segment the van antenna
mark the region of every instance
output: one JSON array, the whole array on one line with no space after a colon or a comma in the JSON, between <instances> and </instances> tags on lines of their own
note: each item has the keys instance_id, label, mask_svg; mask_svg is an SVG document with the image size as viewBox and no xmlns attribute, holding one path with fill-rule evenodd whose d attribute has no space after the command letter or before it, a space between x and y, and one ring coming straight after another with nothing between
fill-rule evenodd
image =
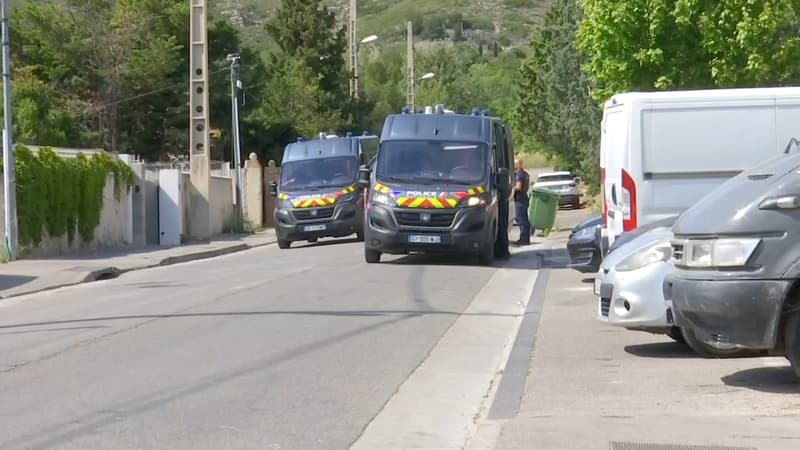
<instances>
[{"instance_id":1,"label":"van antenna","mask_svg":"<svg viewBox=\"0 0 800 450\"><path fill-rule=\"evenodd\" d=\"M794 137L791 137L784 151L784 154L789 154L793 146L800 146L800 140Z\"/></svg>"}]
</instances>

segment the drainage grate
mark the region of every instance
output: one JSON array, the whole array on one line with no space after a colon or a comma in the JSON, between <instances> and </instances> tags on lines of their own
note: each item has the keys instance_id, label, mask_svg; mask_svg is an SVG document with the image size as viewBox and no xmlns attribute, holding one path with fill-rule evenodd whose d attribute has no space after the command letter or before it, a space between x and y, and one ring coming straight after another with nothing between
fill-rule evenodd
<instances>
[{"instance_id":1,"label":"drainage grate","mask_svg":"<svg viewBox=\"0 0 800 450\"><path fill-rule=\"evenodd\" d=\"M753 447L740 447L718 446L696 445L668 444L640 443L624 442L610 442L610 450L758 450Z\"/></svg>"}]
</instances>

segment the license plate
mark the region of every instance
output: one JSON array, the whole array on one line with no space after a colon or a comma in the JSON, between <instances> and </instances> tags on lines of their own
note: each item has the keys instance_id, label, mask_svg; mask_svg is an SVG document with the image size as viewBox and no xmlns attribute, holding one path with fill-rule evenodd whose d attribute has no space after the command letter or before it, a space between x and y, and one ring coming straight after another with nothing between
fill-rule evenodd
<instances>
[{"instance_id":1,"label":"license plate","mask_svg":"<svg viewBox=\"0 0 800 450\"><path fill-rule=\"evenodd\" d=\"M442 240L441 236L433 235L408 235L408 243L431 244L441 244Z\"/></svg>"},{"instance_id":2,"label":"license plate","mask_svg":"<svg viewBox=\"0 0 800 450\"><path fill-rule=\"evenodd\" d=\"M595 279L594 282L594 294L599 296L600 294L601 280L599 279Z\"/></svg>"},{"instance_id":3,"label":"license plate","mask_svg":"<svg viewBox=\"0 0 800 450\"><path fill-rule=\"evenodd\" d=\"M326 230L327 226L324 224L320 224L322 225L308 225L304 227L304 231L309 232L318 231L322 231Z\"/></svg>"}]
</instances>

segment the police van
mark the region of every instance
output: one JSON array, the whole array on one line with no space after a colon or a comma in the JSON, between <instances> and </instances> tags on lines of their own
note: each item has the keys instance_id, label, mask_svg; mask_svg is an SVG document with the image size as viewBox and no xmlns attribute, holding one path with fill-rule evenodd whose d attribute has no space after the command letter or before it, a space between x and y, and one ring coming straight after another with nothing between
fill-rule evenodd
<instances>
[{"instance_id":1,"label":"police van","mask_svg":"<svg viewBox=\"0 0 800 450\"><path fill-rule=\"evenodd\" d=\"M275 211L275 220L278 245L283 249L289 248L292 242L305 241L312 243L323 237L343 237L355 234L359 239L363 239L364 208L363 189L357 185L358 168L375 152L368 149L376 147L378 137L365 133L361 136L340 137L321 133L319 139L309 140L299 139L285 148L282 160L279 183L273 182L270 187L271 194L278 199Z\"/></svg>"},{"instance_id":2,"label":"police van","mask_svg":"<svg viewBox=\"0 0 800 450\"><path fill-rule=\"evenodd\" d=\"M508 126L485 110L476 109L470 114L448 113L439 105L434 111L427 107L427 112L412 114L407 110L387 117L381 135L377 157L370 167L361 167L358 184L368 189L364 230L365 258L368 263L379 263L382 254L435 253L456 253L478 256L482 264L490 265L496 257L508 255L508 221L513 169L513 142Z\"/></svg>"}]
</instances>

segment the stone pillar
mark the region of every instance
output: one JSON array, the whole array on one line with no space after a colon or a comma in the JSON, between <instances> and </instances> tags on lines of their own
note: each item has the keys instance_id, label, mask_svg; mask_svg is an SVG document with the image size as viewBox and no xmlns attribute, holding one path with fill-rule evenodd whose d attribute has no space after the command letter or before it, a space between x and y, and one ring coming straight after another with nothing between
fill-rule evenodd
<instances>
[{"instance_id":1,"label":"stone pillar","mask_svg":"<svg viewBox=\"0 0 800 450\"><path fill-rule=\"evenodd\" d=\"M277 198L270 196L270 184L273 182L278 183L280 179L280 168L275 166L275 161L270 161L267 167L264 168L264 225L268 227L274 227L275 225L274 212L277 205Z\"/></svg>"},{"instance_id":2,"label":"stone pillar","mask_svg":"<svg viewBox=\"0 0 800 450\"><path fill-rule=\"evenodd\" d=\"M248 160L245 162L244 175L244 183L246 210L245 222L254 228L261 228L264 224L263 215L264 217L264 203L263 199L264 191L263 181L264 183L263 169L255 153L251 153Z\"/></svg>"}]
</instances>

